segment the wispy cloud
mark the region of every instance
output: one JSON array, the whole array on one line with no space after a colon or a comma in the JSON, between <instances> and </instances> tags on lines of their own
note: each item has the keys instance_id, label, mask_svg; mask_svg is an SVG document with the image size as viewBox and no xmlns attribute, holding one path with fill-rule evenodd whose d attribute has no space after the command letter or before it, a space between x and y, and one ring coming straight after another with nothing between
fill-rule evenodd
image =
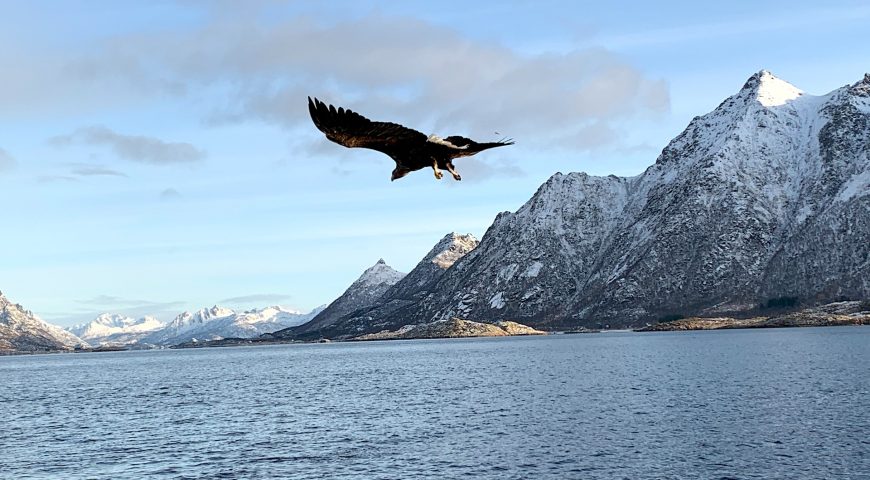
<instances>
[{"instance_id":1,"label":"wispy cloud","mask_svg":"<svg viewBox=\"0 0 870 480\"><path fill-rule=\"evenodd\" d=\"M488 180L495 177L521 177L526 175L526 172L513 162L506 160L486 160L474 157L467 157L456 160L457 171L462 177L464 182L476 182ZM445 180L450 179L449 173L445 172Z\"/></svg>"},{"instance_id":2,"label":"wispy cloud","mask_svg":"<svg viewBox=\"0 0 870 480\"><path fill-rule=\"evenodd\" d=\"M817 29L822 26L829 28L850 23L865 22L870 16L870 5L851 5L847 7L840 6L778 11L776 15L755 15L748 19L730 20L647 30L596 38L598 42L611 48L658 48L667 44L688 44L722 38L745 37L761 33L768 35L775 31Z\"/></svg>"},{"instance_id":3,"label":"wispy cloud","mask_svg":"<svg viewBox=\"0 0 870 480\"><path fill-rule=\"evenodd\" d=\"M119 171L113 170L100 165L88 164L70 164L71 168L70 173L74 175L83 176L110 176L127 177L127 175Z\"/></svg>"},{"instance_id":4,"label":"wispy cloud","mask_svg":"<svg viewBox=\"0 0 870 480\"><path fill-rule=\"evenodd\" d=\"M160 199L166 201L174 200L182 197L180 192L174 188L165 188L160 194Z\"/></svg>"},{"instance_id":5,"label":"wispy cloud","mask_svg":"<svg viewBox=\"0 0 870 480\"><path fill-rule=\"evenodd\" d=\"M77 303L86 305L102 307L119 307L142 306L149 306L161 308L167 307L182 306L184 302L175 301L169 302L161 302L146 300L129 298L107 295L99 295L89 299L78 300Z\"/></svg>"},{"instance_id":6,"label":"wispy cloud","mask_svg":"<svg viewBox=\"0 0 870 480\"><path fill-rule=\"evenodd\" d=\"M66 182L75 182L80 180L76 177L68 175L39 175L36 180L41 183Z\"/></svg>"},{"instance_id":7,"label":"wispy cloud","mask_svg":"<svg viewBox=\"0 0 870 480\"><path fill-rule=\"evenodd\" d=\"M253 294L244 296L232 297L221 300L219 303L232 305L237 304L272 304L289 300L293 297L291 295L267 293L268 294Z\"/></svg>"},{"instance_id":8,"label":"wispy cloud","mask_svg":"<svg viewBox=\"0 0 870 480\"><path fill-rule=\"evenodd\" d=\"M13 170L17 167L17 161L7 152L4 149L0 148L0 173L1 173Z\"/></svg>"},{"instance_id":9,"label":"wispy cloud","mask_svg":"<svg viewBox=\"0 0 870 480\"><path fill-rule=\"evenodd\" d=\"M57 147L62 147L75 143L79 143L96 146L104 146L110 148L118 157L135 162L158 165L166 165L195 162L205 158L206 153L189 143L181 142L169 142L153 137L121 134L103 126L91 126L78 129L71 134L56 136L49 139L48 143Z\"/></svg>"}]
</instances>

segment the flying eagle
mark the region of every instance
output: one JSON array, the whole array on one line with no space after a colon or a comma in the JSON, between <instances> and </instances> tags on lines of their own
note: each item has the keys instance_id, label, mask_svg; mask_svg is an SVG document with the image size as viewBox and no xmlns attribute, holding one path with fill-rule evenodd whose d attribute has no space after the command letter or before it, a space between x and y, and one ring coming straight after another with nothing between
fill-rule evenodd
<instances>
[{"instance_id":1,"label":"flying eagle","mask_svg":"<svg viewBox=\"0 0 870 480\"><path fill-rule=\"evenodd\" d=\"M393 123L372 121L350 110L327 105L318 99L309 97L308 104L311 117L316 127L325 134L329 140L349 148L358 147L376 150L386 154L395 161L396 167L392 172L391 181L401 178L411 172L428 167L433 168L436 179L442 179L441 169L445 169L458 181L462 177L456 172L453 162L455 158L470 156L487 149L514 144L508 139L496 142L480 143L461 136L452 136L441 138L435 135L426 135L418 131Z\"/></svg>"}]
</instances>

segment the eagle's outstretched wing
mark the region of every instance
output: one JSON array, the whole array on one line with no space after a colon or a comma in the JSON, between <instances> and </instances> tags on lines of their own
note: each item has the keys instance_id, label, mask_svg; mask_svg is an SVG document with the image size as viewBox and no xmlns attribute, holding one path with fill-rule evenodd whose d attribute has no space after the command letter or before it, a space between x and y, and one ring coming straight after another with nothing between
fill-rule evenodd
<instances>
[{"instance_id":1,"label":"eagle's outstretched wing","mask_svg":"<svg viewBox=\"0 0 870 480\"><path fill-rule=\"evenodd\" d=\"M348 109L334 107L314 98L308 97L309 112L316 127L325 134L328 139L346 147L357 147L373 149L387 154L394 157L408 151L408 149L426 142L427 136L420 132L394 123L372 121Z\"/></svg>"}]
</instances>

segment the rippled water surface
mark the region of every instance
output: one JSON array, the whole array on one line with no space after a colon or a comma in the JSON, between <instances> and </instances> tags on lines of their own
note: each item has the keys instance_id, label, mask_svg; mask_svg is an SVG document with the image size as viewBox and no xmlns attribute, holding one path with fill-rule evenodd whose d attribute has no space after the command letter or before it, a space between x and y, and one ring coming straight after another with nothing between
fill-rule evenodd
<instances>
[{"instance_id":1,"label":"rippled water surface","mask_svg":"<svg viewBox=\"0 0 870 480\"><path fill-rule=\"evenodd\" d=\"M870 478L870 326L742 331L658 333L611 333L539 337L292 345L265 347L0 357L0 478L456 478Z\"/></svg>"}]
</instances>

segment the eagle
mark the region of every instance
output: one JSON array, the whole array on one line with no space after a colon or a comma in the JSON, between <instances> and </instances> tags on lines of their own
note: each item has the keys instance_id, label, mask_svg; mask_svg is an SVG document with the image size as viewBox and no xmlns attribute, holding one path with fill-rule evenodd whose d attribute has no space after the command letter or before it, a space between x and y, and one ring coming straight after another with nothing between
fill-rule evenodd
<instances>
[{"instance_id":1,"label":"eagle","mask_svg":"<svg viewBox=\"0 0 870 480\"><path fill-rule=\"evenodd\" d=\"M308 97L309 111L314 124L330 140L340 145L350 148L358 147L371 149L384 153L393 159L396 165L391 176L391 181L401 178L411 172L428 167L432 167L436 180L443 177L442 169L446 169L458 182L462 177L456 172L453 160L460 157L472 156L484 150L513 144L513 140L505 139L497 142L479 143L461 136L449 136L444 138L434 135L426 135L418 131L395 123L372 121L359 114L347 109L326 104L316 98Z\"/></svg>"}]
</instances>

